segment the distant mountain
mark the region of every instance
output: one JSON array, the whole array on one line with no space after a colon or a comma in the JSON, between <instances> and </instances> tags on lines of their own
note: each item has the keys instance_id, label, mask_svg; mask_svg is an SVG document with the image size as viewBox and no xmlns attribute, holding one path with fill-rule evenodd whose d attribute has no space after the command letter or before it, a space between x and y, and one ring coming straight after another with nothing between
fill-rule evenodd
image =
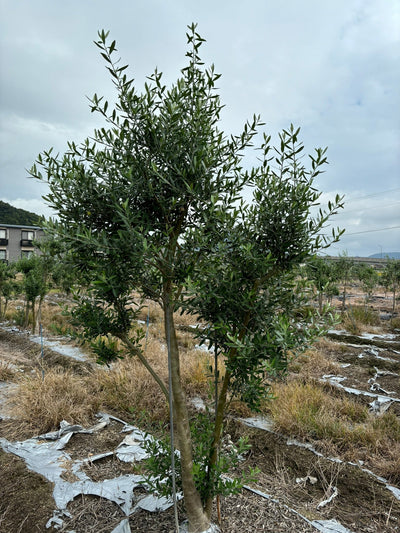
<instances>
[{"instance_id":1,"label":"distant mountain","mask_svg":"<svg viewBox=\"0 0 400 533\"><path fill-rule=\"evenodd\" d=\"M30 212L22 209L16 208L9 204L0 200L0 224L22 225L35 226L41 225L40 224L41 217L40 216Z\"/></svg>"},{"instance_id":2,"label":"distant mountain","mask_svg":"<svg viewBox=\"0 0 400 533\"><path fill-rule=\"evenodd\" d=\"M367 257L371 258L384 258L388 257L392 259L400 259L400 252L385 252L381 253L376 253Z\"/></svg>"}]
</instances>

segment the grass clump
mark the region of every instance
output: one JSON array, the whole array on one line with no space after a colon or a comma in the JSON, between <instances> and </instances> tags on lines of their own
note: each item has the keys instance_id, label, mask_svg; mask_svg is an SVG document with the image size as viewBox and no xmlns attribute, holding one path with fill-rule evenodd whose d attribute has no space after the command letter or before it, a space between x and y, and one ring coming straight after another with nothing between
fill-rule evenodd
<instances>
[{"instance_id":1,"label":"grass clump","mask_svg":"<svg viewBox=\"0 0 400 533\"><path fill-rule=\"evenodd\" d=\"M306 378L310 378L326 374L332 374L337 372L340 368L339 364L327 358L324 352L324 346L316 346L308 350L295 359L290 365L290 371L295 374L301 374L302 377Z\"/></svg>"},{"instance_id":2,"label":"grass clump","mask_svg":"<svg viewBox=\"0 0 400 533\"><path fill-rule=\"evenodd\" d=\"M331 440L339 444L350 440L350 435L364 423L368 417L368 409L349 399L336 398L326 393L319 384L307 383L293 381L287 384L278 384L273 387L275 400L269 404L268 408L276 426L284 433L305 438L312 438L320 440Z\"/></svg>"},{"instance_id":3,"label":"grass clump","mask_svg":"<svg viewBox=\"0 0 400 533\"><path fill-rule=\"evenodd\" d=\"M147 370L137 358L128 356L124 358L116 362L107 370L102 368L97 371L95 377L102 401L105 406L116 410L122 414L127 414L142 418L145 412L151 422L158 422L167 423L169 419L169 411L166 398ZM186 392L189 396L200 395L206 397L208 393L209 379L206 372L210 357L207 353L194 349L189 349L182 358L181 371L182 381ZM167 351L165 345L155 336L151 332L146 347L145 356L152 367L162 379L166 386L168 385L168 370Z\"/></svg>"},{"instance_id":4,"label":"grass clump","mask_svg":"<svg viewBox=\"0 0 400 533\"><path fill-rule=\"evenodd\" d=\"M400 317L393 317L390 321L390 327L393 331L398 330L400 330Z\"/></svg>"},{"instance_id":5,"label":"grass clump","mask_svg":"<svg viewBox=\"0 0 400 533\"><path fill-rule=\"evenodd\" d=\"M339 455L345 460L352 461L365 460L372 469L393 483L398 483L400 479L400 421L394 412L389 411L377 417L368 411L367 407L351 399L344 397L333 396L323 390L322 386L318 383L310 383L293 380L285 384L276 384L273 388L275 399L266 406L277 428L282 433L314 442L324 453Z\"/></svg>"},{"instance_id":6,"label":"grass clump","mask_svg":"<svg viewBox=\"0 0 400 533\"><path fill-rule=\"evenodd\" d=\"M366 326L380 326L380 318L378 313L372 308L364 306L351 306L347 312L342 315L342 325L348 332L352 334L357 335L364 331Z\"/></svg>"},{"instance_id":7,"label":"grass clump","mask_svg":"<svg viewBox=\"0 0 400 533\"><path fill-rule=\"evenodd\" d=\"M16 373L15 371L10 364L6 361L0 361L0 381L12 381L15 377Z\"/></svg>"},{"instance_id":8,"label":"grass clump","mask_svg":"<svg viewBox=\"0 0 400 533\"><path fill-rule=\"evenodd\" d=\"M400 420L394 412L388 411L381 416L374 419L372 425L373 429L379 434L384 434L396 441L400 444Z\"/></svg>"},{"instance_id":9,"label":"grass clump","mask_svg":"<svg viewBox=\"0 0 400 533\"><path fill-rule=\"evenodd\" d=\"M43 377L38 371L35 375L22 379L13 399L14 405L13 410L15 415L37 432L44 432L56 429L62 420L75 423L86 424L99 409L101 401L95 390L90 376L85 378L78 376L67 370L60 371L48 370Z\"/></svg>"},{"instance_id":10,"label":"grass clump","mask_svg":"<svg viewBox=\"0 0 400 533\"><path fill-rule=\"evenodd\" d=\"M121 416L127 415L131 416L135 419L143 418L145 412L150 422L158 421L163 422L168 422L168 406L165 397L158 386L140 362L134 358L127 357L113 364L111 368L107 370L102 368L97 371L95 377L96 382L102 402L106 409L109 408L121 414Z\"/></svg>"}]
</instances>

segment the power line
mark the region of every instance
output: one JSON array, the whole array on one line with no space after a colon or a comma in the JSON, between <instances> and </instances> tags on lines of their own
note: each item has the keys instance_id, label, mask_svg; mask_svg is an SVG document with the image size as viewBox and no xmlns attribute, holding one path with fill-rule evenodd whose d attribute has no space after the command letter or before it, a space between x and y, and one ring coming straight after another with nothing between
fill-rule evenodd
<instances>
[{"instance_id":1,"label":"power line","mask_svg":"<svg viewBox=\"0 0 400 533\"><path fill-rule=\"evenodd\" d=\"M356 202L363 199L368 198L379 196L379 195L400 190L400 187L392 189L382 191L375 193L373 193L355 198L349 198L348 202ZM345 197L344 201L346 204L346 194Z\"/></svg>"},{"instance_id":2,"label":"power line","mask_svg":"<svg viewBox=\"0 0 400 533\"><path fill-rule=\"evenodd\" d=\"M368 230L357 232L349 233L345 232L342 236L341 238L348 236L362 234L376 232L389 230L396 229L400 228L400 226L396 226L392 227L382 228L378 229Z\"/></svg>"},{"instance_id":3,"label":"power line","mask_svg":"<svg viewBox=\"0 0 400 533\"><path fill-rule=\"evenodd\" d=\"M354 212L362 212L367 210L369 211L375 209L386 209L392 207L399 204L400 200L393 202L395 203L388 204L384 204L369 206L354 208L355 207L348 209L348 204L344 203L344 208L343 213L341 212L340 214L348 214Z\"/></svg>"}]
</instances>

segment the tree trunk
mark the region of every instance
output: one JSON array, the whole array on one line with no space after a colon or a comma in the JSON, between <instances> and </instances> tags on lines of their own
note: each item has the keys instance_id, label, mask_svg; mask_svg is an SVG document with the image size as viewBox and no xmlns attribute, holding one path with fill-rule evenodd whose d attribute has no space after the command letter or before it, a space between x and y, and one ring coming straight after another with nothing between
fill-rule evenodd
<instances>
[{"instance_id":1,"label":"tree trunk","mask_svg":"<svg viewBox=\"0 0 400 533\"><path fill-rule=\"evenodd\" d=\"M323 300L323 296L322 291L319 291L318 295L318 299L319 313L322 314Z\"/></svg>"},{"instance_id":2,"label":"tree trunk","mask_svg":"<svg viewBox=\"0 0 400 533\"><path fill-rule=\"evenodd\" d=\"M39 300L37 314L36 312L35 326L39 332L40 329L40 325L42 317L42 310L44 297L40 296Z\"/></svg>"},{"instance_id":3,"label":"tree trunk","mask_svg":"<svg viewBox=\"0 0 400 533\"><path fill-rule=\"evenodd\" d=\"M35 298L32 302L32 334L35 334L36 326L36 315L35 310L36 312L35 306L36 302L34 301L36 300Z\"/></svg>"},{"instance_id":4,"label":"tree trunk","mask_svg":"<svg viewBox=\"0 0 400 533\"><path fill-rule=\"evenodd\" d=\"M189 523L189 533L200 533L207 530L210 526L210 521L203 509L201 498L199 493L196 488L193 476L193 466L192 443L188 414L185 395L182 386L180 376L180 371L179 350L177 342L173 316L173 308L170 302L171 291L168 290L164 292L164 312L165 332L170 360L173 402L174 422L181 457L182 481L183 491L186 510Z\"/></svg>"},{"instance_id":5,"label":"tree trunk","mask_svg":"<svg viewBox=\"0 0 400 533\"><path fill-rule=\"evenodd\" d=\"M345 309L346 295L346 290L347 286L346 285L346 280L345 282L343 292L343 296L341 312L344 313Z\"/></svg>"},{"instance_id":6,"label":"tree trunk","mask_svg":"<svg viewBox=\"0 0 400 533\"><path fill-rule=\"evenodd\" d=\"M392 319L393 319L395 311L396 297L396 289L394 285L393 288L393 294L392 311Z\"/></svg>"},{"instance_id":7,"label":"tree trunk","mask_svg":"<svg viewBox=\"0 0 400 533\"><path fill-rule=\"evenodd\" d=\"M209 474L212 475L211 471L216 465L218 458L218 450L222 434L224 416L227 399L227 395L231 377L230 373L227 369L224 378L221 391L219 397L215 416L215 420L213 436L213 440L210 451L210 455L208 463ZM213 499L212 495L210 495L205 503L205 509L207 516L211 518Z\"/></svg>"},{"instance_id":8,"label":"tree trunk","mask_svg":"<svg viewBox=\"0 0 400 533\"><path fill-rule=\"evenodd\" d=\"M29 318L30 302L27 298L26 300L25 307L25 315L24 324L24 328L27 328L29 323Z\"/></svg>"}]
</instances>

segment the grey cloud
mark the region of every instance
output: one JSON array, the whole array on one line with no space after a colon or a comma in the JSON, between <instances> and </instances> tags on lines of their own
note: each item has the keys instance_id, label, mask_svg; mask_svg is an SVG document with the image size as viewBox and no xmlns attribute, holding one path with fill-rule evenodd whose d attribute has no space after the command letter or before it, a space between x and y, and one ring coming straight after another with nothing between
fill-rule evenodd
<instances>
[{"instance_id":1,"label":"grey cloud","mask_svg":"<svg viewBox=\"0 0 400 533\"><path fill-rule=\"evenodd\" d=\"M27 179L25 169L30 167L39 152L51 146L64 152L68 140L82 141L99 123L99 118L90 113L85 96L103 95L112 102L114 98L112 83L93 41L99 29L109 29L124 63L130 63L129 74L135 77L139 91L146 77L156 66L165 73L165 83L174 82L184 64L186 23L199 22L199 33L207 39L201 55L207 64L213 62L222 76L219 84L225 105L221 127L228 133L238 133L244 122L255 113L260 113L266 124L265 129L276 138L276 132L292 123L301 126L307 150L328 145L329 168L319 181L322 190L350 194L355 191L376 192L397 187L399 174L400 104L398 92L400 73L398 68L399 8L395 0L338 0L331 2L289 0L278 4L259 0L246 4L237 0L217 2L209 0L199 2L179 0L171 3L156 0L140 3L123 0L114 4L101 0L95 2L76 0L62 3L51 0L2 0L0 7L0 58L2 66L0 89L0 197L15 200L40 201L41 191L36 182ZM373 217L378 227L386 227L395 213L389 210L380 214L378 209L370 218L360 214L360 224L365 225ZM346 241L368 253L368 240ZM395 249L396 239L392 231L386 235ZM248 154L248 164L255 163L255 154ZM353 214L342 220L351 226Z\"/></svg>"}]
</instances>

